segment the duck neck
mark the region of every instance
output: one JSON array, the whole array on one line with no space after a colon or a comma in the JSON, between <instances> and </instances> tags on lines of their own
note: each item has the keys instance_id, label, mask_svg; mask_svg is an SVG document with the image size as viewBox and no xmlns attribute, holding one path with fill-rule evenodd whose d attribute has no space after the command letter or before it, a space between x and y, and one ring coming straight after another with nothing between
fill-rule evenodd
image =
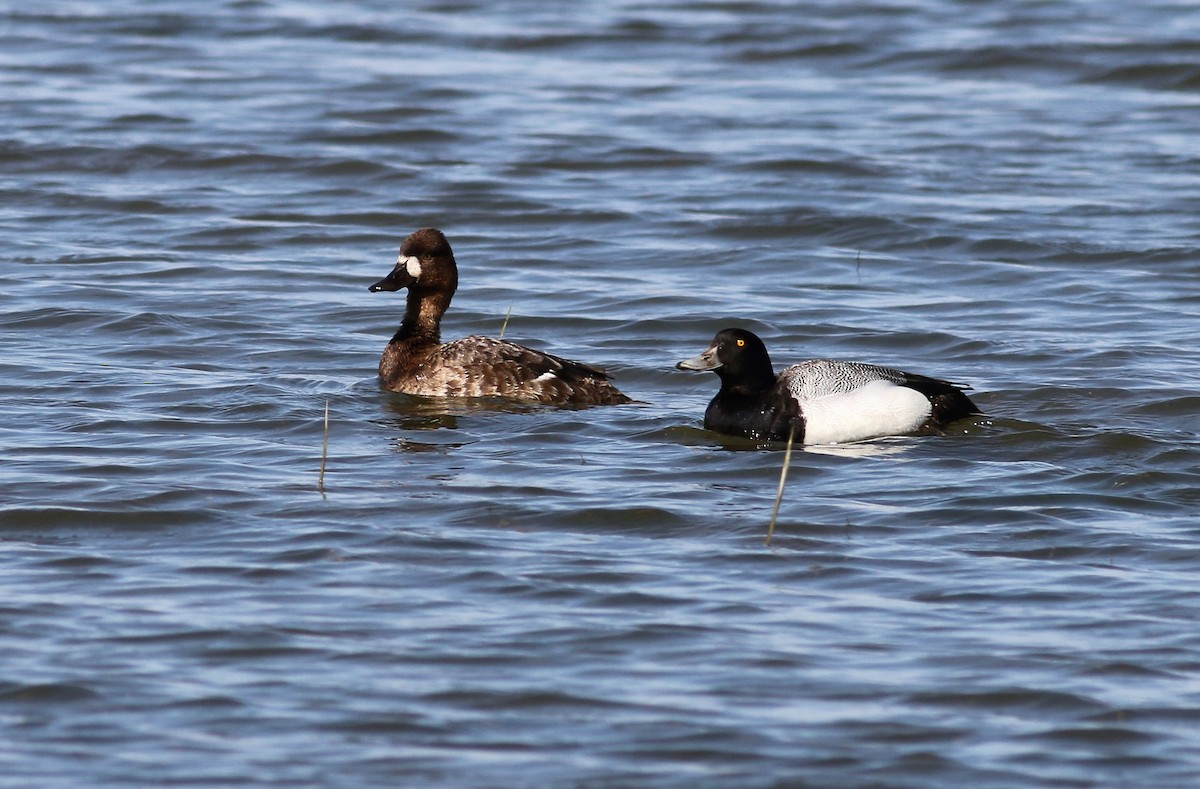
<instances>
[{"instance_id":1,"label":"duck neck","mask_svg":"<svg viewBox=\"0 0 1200 789\"><path fill-rule=\"evenodd\" d=\"M407 296L406 309L400 326L392 339L392 343L403 342L416 344L425 343L436 344L440 342L440 320L449 306L453 293L442 293L411 287Z\"/></svg>"},{"instance_id":2,"label":"duck neck","mask_svg":"<svg viewBox=\"0 0 1200 789\"><path fill-rule=\"evenodd\" d=\"M761 395L773 388L777 380L772 368L768 365L750 375L742 374L736 377L722 378L721 392L738 397L752 397Z\"/></svg>"}]
</instances>

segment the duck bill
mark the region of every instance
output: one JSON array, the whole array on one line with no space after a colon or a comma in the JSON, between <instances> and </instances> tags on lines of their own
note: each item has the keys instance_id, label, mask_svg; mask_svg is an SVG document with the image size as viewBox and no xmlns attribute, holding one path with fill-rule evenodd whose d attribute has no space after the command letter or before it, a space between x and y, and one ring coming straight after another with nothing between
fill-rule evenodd
<instances>
[{"instance_id":1,"label":"duck bill","mask_svg":"<svg viewBox=\"0 0 1200 789\"><path fill-rule=\"evenodd\" d=\"M723 366L717 359L717 348L711 347L696 357L681 361L676 365L676 369L700 371L713 371Z\"/></svg>"},{"instance_id":2,"label":"duck bill","mask_svg":"<svg viewBox=\"0 0 1200 789\"><path fill-rule=\"evenodd\" d=\"M409 286L416 281L407 270L406 265L397 265L386 277L369 286L368 290L373 293L383 291L397 291Z\"/></svg>"}]
</instances>

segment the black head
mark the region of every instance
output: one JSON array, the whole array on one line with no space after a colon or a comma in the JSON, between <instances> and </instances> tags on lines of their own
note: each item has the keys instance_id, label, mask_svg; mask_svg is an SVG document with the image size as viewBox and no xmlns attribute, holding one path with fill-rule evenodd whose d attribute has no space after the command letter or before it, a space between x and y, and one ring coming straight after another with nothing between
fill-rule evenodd
<instances>
[{"instance_id":1,"label":"black head","mask_svg":"<svg viewBox=\"0 0 1200 789\"><path fill-rule=\"evenodd\" d=\"M442 232L433 228L426 228L414 232L403 241L395 267L387 276L369 287L369 292L394 291L419 284L425 289L454 292L457 285L457 268L451 247Z\"/></svg>"},{"instance_id":2,"label":"black head","mask_svg":"<svg viewBox=\"0 0 1200 789\"><path fill-rule=\"evenodd\" d=\"M678 369L716 372L722 380L723 385L751 391L762 391L771 387L776 380L767 348L758 336L746 330L737 328L726 328L716 334L709 348L698 356L678 363Z\"/></svg>"}]
</instances>

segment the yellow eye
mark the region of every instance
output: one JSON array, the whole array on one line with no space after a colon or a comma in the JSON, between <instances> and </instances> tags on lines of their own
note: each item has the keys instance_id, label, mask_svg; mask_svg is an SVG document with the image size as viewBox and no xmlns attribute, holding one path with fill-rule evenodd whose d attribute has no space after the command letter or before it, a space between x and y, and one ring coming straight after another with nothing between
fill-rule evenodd
<instances>
[{"instance_id":1,"label":"yellow eye","mask_svg":"<svg viewBox=\"0 0 1200 789\"><path fill-rule=\"evenodd\" d=\"M735 344L739 347L744 347L745 345L745 340L743 339L737 339Z\"/></svg>"}]
</instances>

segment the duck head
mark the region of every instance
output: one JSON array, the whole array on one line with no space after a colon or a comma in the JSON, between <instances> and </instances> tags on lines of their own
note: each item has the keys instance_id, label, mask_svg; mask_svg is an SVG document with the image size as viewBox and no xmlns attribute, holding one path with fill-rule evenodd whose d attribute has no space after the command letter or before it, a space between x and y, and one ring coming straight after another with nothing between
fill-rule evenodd
<instances>
[{"instance_id":1,"label":"duck head","mask_svg":"<svg viewBox=\"0 0 1200 789\"><path fill-rule=\"evenodd\" d=\"M709 347L698 356L682 361L676 365L676 369L714 372L721 378L723 383L754 390L768 388L774 383L775 378L771 361L765 345L759 337L750 331L738 328L726 328L717 333Z\"/></svg>"},{"instance_id":2,"label":"duck head","mask_svg":"<svg viewBox=\"0 0 1200 789\"><path fill-rule=\"evenodd\" d=\"M402 243L397 261L392 271L384 278L369 286L369 292L393 291L420 286L425 289L454 292L457 285L457 271L453 253L449 244L442 232L433 228L424 228L409 235Z\"/></svg>"}]
</instances>

